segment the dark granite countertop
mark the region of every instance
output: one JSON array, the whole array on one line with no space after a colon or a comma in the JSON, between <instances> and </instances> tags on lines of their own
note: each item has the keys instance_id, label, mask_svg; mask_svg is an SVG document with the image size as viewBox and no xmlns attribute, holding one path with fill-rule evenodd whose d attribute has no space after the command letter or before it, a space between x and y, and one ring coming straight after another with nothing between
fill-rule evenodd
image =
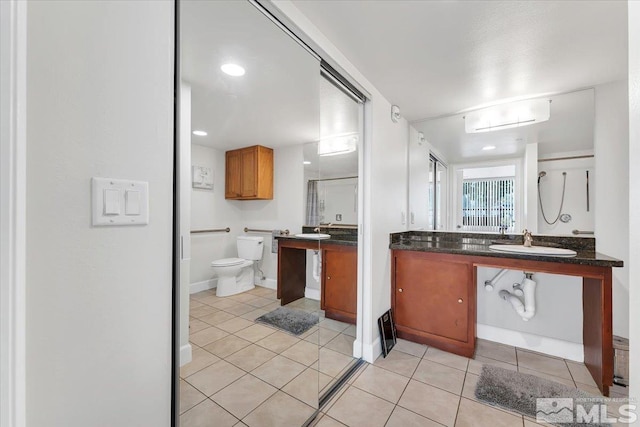
<instances>
[{"instance_id":1,"label":"dark granite countertop","mask_svg":"<svg viewBox=\"0 0 640 427\"><path fill-rule=\"evenodd\" d=\"M491 244L522 244L523 240L522 235L505 235L482 233L469 233L422 231L410 231L390 234L390 249L454 254L538 261L608 267L623 267L623 261L608 256L595 251L595 238L572 237L566 236L533 236L533 246L545 246L560 247L576 251L577 255L573 257L544 256L499 252L488 249Z\"/></svg>"},{"instance_id":2,"label":"dark granite countertop","mask_svg":"<svg viewBox=\"0 0 640 427\"><path fill-rule=\"evenodd\" d=\"M358 242L358 234L356 226L352 228L338 227L327 227L321 226L321 233L329 234L331 237L328 239L319 239L321 240L297 237L294 235L299 233L297 233L286 235L276 236L277 239L285 239L306 241L313 242L320 242L320 244L330 244L350 246L357 246ZM314 227L304 226L301 233L314 233Z\"/></svg>"}]
</instances>

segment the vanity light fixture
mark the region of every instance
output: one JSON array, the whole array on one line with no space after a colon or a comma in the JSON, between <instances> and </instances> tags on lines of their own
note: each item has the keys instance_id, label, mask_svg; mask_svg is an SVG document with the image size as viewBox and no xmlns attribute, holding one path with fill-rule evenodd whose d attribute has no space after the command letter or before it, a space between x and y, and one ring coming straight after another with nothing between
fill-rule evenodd
<instances>
[{"instance_id":1,"label":"vanity light fixture","mask_svg":"<svg viewBox=\"0 0 640 427\"><path fill-rule=\"evenodd\" d=\"M245 74L245 70L242 66L232 63L228 63L224 64L220 67L223 72L231 76L238 77L238 76L242 76Z\"/></svg>"},{"instance_id":2,"label":"vanity light fixture","mask_svg":"<svg viewBox=\"0 0 640 427\"><path fill-rule=\"evenodd\" d=\"M476 133L499 130L535 124L549 120L550 116L550 100L546 99L538 98L492 106L482 109L469 112L465 116L465 129L466 133Z\"/></svg>"},{"instance_id":3,"label":"vanity light fixture","mask_svg":"<svg viewBox=\"0 0 640 427\"><path fill-rule=\"evenodd\" d=\"M192 133L197 136L206 136L209 134L205 131L199 130L194 130Z\"/></svg>"},{"instance_id":4,"label":"vanity light fixture","mask_svg":"<svg viewBox=\"0 0 640 427\"><path fill-rule=\"evenodd\" d=\"M303 161L303 164L306 165L310 165L311 163L311 161L305 161L307 160Z\"/></svg>"},{"instance_id":5,"label":"vanity light fixture","mask_svg":"<svg viewBox=\"0 0 640 427\"><path fill-rule=\"evenodd\" d=\"M335 135L323 138L318 143L318 156L330 156L350 153L356 151L359 137L357 133L347 133L343 134Z\"/></svg>"},{"instance_id":6,"label":"vanity light fixture","mask_svg":"<svg viewBox=\"0 0 640 427\"><path fill-rule=\"evenodd\" d=\"M487 145L482 148L483 151L488 151L497 149L496 148L496 146L492 145Z\"/></svg>"}]
</instances>

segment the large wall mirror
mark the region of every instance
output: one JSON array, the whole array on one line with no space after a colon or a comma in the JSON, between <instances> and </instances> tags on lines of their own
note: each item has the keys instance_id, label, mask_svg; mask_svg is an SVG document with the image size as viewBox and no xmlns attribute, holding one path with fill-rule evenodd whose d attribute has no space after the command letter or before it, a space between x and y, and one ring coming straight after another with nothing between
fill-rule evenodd
<instances>
[{"instance_id":1,"label":"large wall mirror","mask_svg":"<svg viewBox=\"0 0 640 427\"><path fill-rule=\"evenodd\" d=\"M586 236L594 233L594 185L595 177L593 144L594 138L594 93L593 88L531 100L533 106L540 102L547 103L549 120L512 126L505 122L490 129L470 129L468 122L485 114L497 114L495 110L485 109L412 123L410 146L410 229L473 232L519 233L524 227L541 234L579 235ZM530 108L525 100L500 106L504 110Z\"/></svg>"},{"instance_id":2,"label":"large wall mirror","mask_svg":"<svg viewBox=\"0 0 640 427\"><path fill-rule=\"evenodd\" d=\"M227 425L303 425L315 416L320 403L355 365L361 352L357 343L357 233L359 212L358 173L362 139L362 104L322 69L320 59L281 28L258 5L248 1L180 1L180 218L182 244L180 328L180 424L187 427L203 420ZM328 234L328 239L293 237L298 234ZM302 285L294 293L281 287ZM264 190L261 185L272 180L272 189Z\"/></svg>"},{"instance_id":3,"label":"large wall mirror","mask_svg":"<svg viewBox=\"0 0 640 427\"><path fill-rule=\"evenodd\" d=\"M318 331L320 388L321 401L324 402L346 374L353 368L361 353L357 339L357 295L359 196L359 159L361 154L363 109L362 103L351 95L348 89L325 74L320 81L320 140L304 145L306 196L305 226L309 230L315 229L333 237L324 241L319 251L309 251L307 265L320 266L313 275L307 275L307 287L320 288L320 322Z\"/></svg>"}]
</instances>

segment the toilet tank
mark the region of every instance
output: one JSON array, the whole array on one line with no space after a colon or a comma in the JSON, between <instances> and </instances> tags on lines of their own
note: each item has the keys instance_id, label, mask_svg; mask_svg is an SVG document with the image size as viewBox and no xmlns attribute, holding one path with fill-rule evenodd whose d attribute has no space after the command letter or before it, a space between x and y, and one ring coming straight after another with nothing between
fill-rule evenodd
<instances>
[{"instance_id":1,"label":"toilet tank","mask_svg":"<svg viewBox=\"0 0 640 427\"><path fill-rule=\"evenodd\" d=\"M261 260L263 255L264 238L256 236L238 236L237 241L238 257L243 259L250 260Z\"/></svg>"}]
</instances>

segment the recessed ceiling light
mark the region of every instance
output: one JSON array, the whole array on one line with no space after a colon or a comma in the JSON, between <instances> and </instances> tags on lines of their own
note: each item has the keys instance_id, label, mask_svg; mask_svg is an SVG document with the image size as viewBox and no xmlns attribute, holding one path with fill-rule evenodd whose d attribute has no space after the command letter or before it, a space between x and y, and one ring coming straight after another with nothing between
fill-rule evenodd
<instances>
[{"instance_id":1,"label":"recessed ceiling light","mask_svg":"<svg viewBox=\"0 0 640 427\"><path fill-rule=\"evenodd\" d=\"M303 164L306 165L310 165L311 163L311 161L303 161Z\"/></svg>"},{"instance_id":2,"label":"recessed ceiling light","mask_svg":"<svg viewBox=\"0 0 640 427\"><path fill-rule=\"evenodd\" d=\"M482 148L482 150L487 151L496 149L496 146L492 145L487 145Z\"/></svg>"},{"instance_id":3,"label":"recessed ceiling light","mask_svg":"<svg viewBox=\"0 0 640 427\"><path fill-rule=\"evenodd\" d=\"M232 76L243 76L245 73L245 69L242 67L236 64L230 63L229 63L221 65L221 70L225 73Z\"/></svg>"},{"instance_id":4,"label":"recessed ceiling light","mask_svg":"<svg viewBox=\"0 0 640 427\"><path fill-rule=\"evenodd\" d=\"M207 134L207 132L200 130L195 130L192 132L194 135L201 136L206 136Z\"/></svg>"}]
</instances>

